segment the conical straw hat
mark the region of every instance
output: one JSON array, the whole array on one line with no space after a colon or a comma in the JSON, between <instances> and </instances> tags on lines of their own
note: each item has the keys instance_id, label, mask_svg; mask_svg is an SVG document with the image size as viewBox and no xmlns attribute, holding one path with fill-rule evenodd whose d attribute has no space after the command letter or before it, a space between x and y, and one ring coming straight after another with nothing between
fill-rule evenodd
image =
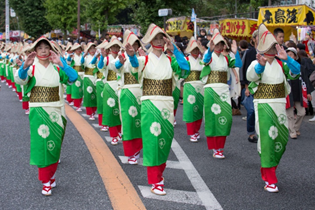
<instances>
[{"instance_id":1,"label":"conical straw hat","mask_svg":"<svg viewBox=\"0 0 315 210\"><path fill-rule=\"evenodd\" d=\"M196 48L198 48L202 54L204 51L202 47L201 49L201 46L197 44L197 43L196 39L192 36L190 39L189 44L188 42L187 47L185 51L187 53L189 53Z\"/></svg>"},{"instance_id":2,"label":"conical straw hat","mask_svg":"<svg viewBox=\"0 0 315 210\"><path fill-rule=\"evenodd\" d=\"M86 54L91 47L92 46L94 45L96 48L96 46L93 42L89 42L87 46L85 47L85 51L84 51Z\"/></svg>"},{"instance_id":3,"label":"conical straw hat","mask_svg":"<svg viewBox=\"0 0 315 210\"><path fill-rule=\"evenodd\" d=\"M75 51L76 49L81 48L82 49L81 45L79 43L75 43L73 46L72 44L71 51Z\"/></svg>"},{"instance_id":4,"label":"conical straw hat","mask_svg":"<svg viewBox=\"0 0 315 210\"><path fill-rule=\"evenodd\" d=\"M35 49L36 45L41 41L44 40L48 43L51 48L51 49L57 53L59 52L55 49L55 48L53 44L44 36L42 36L36 40L31 46L29 50L30 51L36 50Z\"/></svg>"},{"instance_id":5,"label":"conical straw hat","mask_svg":"<svg viewBox=\"0 0 315 210\"><path fill-rule=\"evenodd\" d=\"M278 43L275 38L273 34L269 31L268 30L264 24L261 24L258 29L258 42L257 51L262 54L267 52L268 51L276 44L278 44Z\"/></svg>"},{"instance_id":6,"label":"conical straw hat","mask_svg":"<svg viewBox=\"0 0 315 210\"><path fill-rule=\"evenodd\" d=\"M222 35L220 33L218 29L214 29L213 36L211 40L213 41L214 45L216 45L222 41L224 42L224 43L227 47L228 48L229 48L227 43L226 42L226 41ZM207 46L210 47L210 41Z\"/></svg>"},{"instance_id":7,"label":"conical straw hat","mask_svg":"<svg viewBox=\"0 0 315 210\"><path fill-rule=\"evenodd\" d=\"M112 36L110 42L106 45L105 49L108 49L113 46L117 44L119 47L122 47L122 43L120 42L116 36Z\"/></svg>"},{"instance_id":8,"label":"conical straw hat","mask_svg":"<svg viewBox=\"0 0 315 210\"><path fill-rule=\"evenodd\" d=\"M152 40L157 34L161 33L167 37L170 41L172 41L171 37L163 30L158 26L153 23L151 23L145 35L142 39L142 41L145 45L149 44Z\"/></svg>"},{"instance_id":9,"label":"conical straw hat","mask_svg":"<svg viewBox=\"0 0 315 210\"><path fill-rule=\"evenodd\" d=\"M105 39L102 43L95 47L98 49L102 49L106 47L108 43L109 42Z\"/></svg>"}]
</instances>

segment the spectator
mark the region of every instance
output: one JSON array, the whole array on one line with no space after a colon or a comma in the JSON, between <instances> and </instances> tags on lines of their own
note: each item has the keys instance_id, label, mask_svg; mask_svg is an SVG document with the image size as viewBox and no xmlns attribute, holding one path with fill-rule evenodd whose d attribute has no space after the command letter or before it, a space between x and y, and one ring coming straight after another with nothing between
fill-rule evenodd
<instances>
[{"instance_id":1,"label":"spectator","mask_svg":"<svg viewBox=\"0 0 315 210\"><path fill-rule=\"evenodd\" d=\"M245 51L242 61L243 61L243 67L241 68L240 73L242 75L241 80L241 84L242 84L246 87L242 90L242 94L244 97L242 103L247 111L247 132L249 136L248 141L253 143L257 143L258 138L257 140L255 129L255 116L253 99L253 95L251 95L248 88L249 82L246 77L247 70L252 61L256 60L256 56L257 52L256 50L258 43L258 30L257 30L253 32L252 37L248 50Z\"/></svg>"},{"instance_id":2,"label":"spectator","mask_svg":"<svg viewBox=\"0 0 315 210\"><path fill-rule=\"evenodd\" d=\"M276 39L276 41L280 44L278 45L283 45L284 43L284 33L283 29L279 28L276 28L273 33Z\"/></svg>"},{"instance_id":3,"label":"spectator","mask_svg":"<svg viewBox=\"0 0 315 210\"><path fill-rule=\"evenodd\" d=\"M248 42L245 40L241 40L239 43L239 47L241 51L240 54L240 55L242 59L243 55L248 48Z\"/></svg>"},{"instance_id":4,"label":"spectator","mask_svg":"<svg viewBox=\"0 0 315 210\"><path fill-rule=\"evenodd\" d=\"M199 33L201 38L206 38L207 33L205 29L200 29Z\"/></svg>"},{"instance_id":5,"label":"spectator","mask_svg":"<svg viewBox=\"0 0 315 210\"><path fill-rule=\"evenodd\" d=\"M209 42L212 38L212 35L211 34L207 34L206 38Z\"/></svg>"}]
</instances>

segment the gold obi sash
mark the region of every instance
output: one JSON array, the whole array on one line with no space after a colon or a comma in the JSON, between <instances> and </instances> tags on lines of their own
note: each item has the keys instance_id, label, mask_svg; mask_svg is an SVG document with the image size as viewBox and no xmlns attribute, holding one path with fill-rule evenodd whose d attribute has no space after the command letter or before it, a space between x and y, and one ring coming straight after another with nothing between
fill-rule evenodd
<instances>
[{"instance_id":1,"label":"gold obi sash","mask_svg":"<svg viewBox=\"0 0 315 210\"><path fill-rule=\"evenodd\" d=\"M281 98L285 98L285 90L284 83L276 84L270 84L260 83L258 86L258 88L254 95L254 99L268 99Z\"/></svg>"},{"instance_id":2,"label":"gold obi sash","mask_svg":"<svg viewBox=\"0 0 315 210\"><path fill-rule=\"evenodd\" d=\"M112 81L117 80L116 72L115 72L112 70L108 70L107 79L107 81Z\"/></svg>"},{"instance_id":3,"label":"gold obi sash","mask_svg":"<svg viewBox=\"0 0 315 210\"><path fill-rule=\"evenodd\" d=\"M0 60L1 61L3 61L5 59L3 58L1 59Z\"/></svg>"},{"instance_id":4,"label":"gold obi sash","mask_svg":"<svg viewBox=\"0 0 315 210\"><path fill-rule=\"evenodd\" d=\"M78 72L84 72L84 71L81 66L73 66L73 70L74 69Z\"/></svg>"},{"instance_id":5,"label":"gold obi sash","mask_svg":"<svg viewBox=\"0 0 315 210\"><path fill-rule=\"evenodd\" d=\"M211 71L209 75L208 74L207 84L216 83L225 83L226 85L227 81L227 72L215 71Z\"/></svg>"},{"instance_id":6,"label":"gold obi sash","mask_svg":"<svg viewBox=\"0 0 315 210\"><path fill-rule=\"evenodd\" d=\"M6 63L7 64L9 64L9 60L7 58Z\"/></svg>"},{"instance_id":7,"label":"gold obi sash","mask_svg":"<svg viewBox=\"0 0 315 210\"><path fill-rule=\"evenodd\" d=\"M139 84L139 83L134 76L129 73L124 73L124 84L126 85L135 84Z\"/></svg>"},{"instance_id":8,"label":"gold obi sash","mask_svg":"<svg viewBox=\"0 0 315 210\"><path fill-rule=\"evenodd\" d=\"M201 71L198 71L192 70L189 75L185 80L185 82L195 81L199 81L200 79L200 77Z\"/></svg>"},{"instance_id":9,"label":"gold obi sash","mask_svg":"<svg viewBox=\"0 0 315 210\"><path fill-rule=\"evenodd\" d=\"M55 102L60 100L59 93L59 86L55 87L50 87L37 86L33 87L31 91L30 102Z\"/></svg>"},{"instance_id":10,"label":"gold obi sash","mask_svg":"<svg viewBox=\"0 0 315 210\"><path fill-rule=\"evenodd\" d=\"M148 79L144 78L143 81L143 96L148 95L155 95L168 96L172 96L172 78L170 79L160 80Z\"/></svg>"},{"instance_id":11,"label":"gold obi sash","mask_svg":"<svg viewBox=\"0 0 315 210\"><path fill-rule=\"evenodd\" d=\"M102 79L103 77L103 73L99 71L97 73L97 79Z\"/></svg>"},{"instance_id":12,"label":"gold obi sash","mask_svg":"<svg viewBox=\"0 0 315 210\"><path fill-rule=\"evenodd\" d=\"M85 75L93 75L94 68L85 68Z\"/></svg>"}]
</instances>

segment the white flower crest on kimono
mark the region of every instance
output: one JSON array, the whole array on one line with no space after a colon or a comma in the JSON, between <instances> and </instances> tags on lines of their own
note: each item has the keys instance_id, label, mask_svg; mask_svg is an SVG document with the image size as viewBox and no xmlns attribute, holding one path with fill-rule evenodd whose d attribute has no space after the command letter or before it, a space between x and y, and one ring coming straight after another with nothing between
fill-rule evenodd
<instances>
[{"instance_id":1,"label":"white flower crest on kimono","mask_svg":"<svg viewBox=\"0 0 315 210\"><path fill-rule=\"evenodd\" d=\"M278 116L278 120L280 124L285 124L287 120L287 116L283 114L281 114Z\"/></svg>"},{"instance_id":2,"label":"white flower crest on kimono","mask_svg":"<svg viewBox=\"0 0 315 210\"><path fill-rule=\"evenodd\" d=\"M164 138L160 138L162 139L159 139L159 145L160 149L163 149L166 143L165 139Z\"/></svg>"},{"instance_id":3,"label":"white flower crest on kimono","mask_svg":"<svg viewBox=\"0 0 315 210\"><path fill-rule=\"evenodd\" d=\"M154 122L151 124L150 131L154 136L159 136L161 133L161 127L160 123L156 122Z\"/></svg>"},{"instance_id":4,"label":"white flower crest on kimono","mask_svg":"<svg viewBox=\"0 0 315 210\"><path fill-rule=\"evenodd\" d=\"M220 96L221 101L225 101L224 102L228 100L229 97L228 96L226 93L222 93Z\"/></svg>"},{"instance_id":5,"label":"white flower crest on kimono","mask_svg":"<svg viewBox=\"0 0 315 210\"><path fill-rule=\"evenodd\" d=\"M91 94L93 92L93 88L90 86L87 87L87 92Z\"/></svg>"},{"instance_id":6,"label":"white flower crest on kimono","mask_svg":"<svg viewBox=\"0 0 315 210\"><path fill-rule=\"evenodd\" d=\"M280 152L281 151L283 147L281 143L280 142L276 142L275 145L275 152Z\"/></svg>"},{"instance_id":7,"label":"white flower crest on kimono","mask_svg":"<svg viewBox=\"0 0 315 210\"><path fill-rule=\"evenodd\" d=\"M216 115L221 113L221 109L220 105L219 105L215 103L214 103L211 108L211 111Z\"/></svg>"},{"instance_id":8,"label":"white flower crest on kimono","mask_svg":"<svg viewBox=\"0 0 315 210\"><path fill-rule=\"evenodd\" d=\"M75 84L78 88L79 87L81 86L81 82L80 81L76 81Z\"/></svg>"},{"instance_id":9,"label":"white flower crest on kimono","mask_svg":"<svg viewBox=\"0 0 315 210\"><path fill-rule=\"evenodd\" d=\"M129 110L128 111L129 115L133 117L137 116L138 114L137 110L135 106L130 106Z\"/></svg>"},{"instance_id":10,"label":"white flower crest on kimono","mask_svg":"<svg viewBox=\"0 0 315 210\"><path fill-rule=\"evenodd\" d=\"M46 125L43 124L39 126L38 130L38 134L43 138L47 138L49 136L50 132L49 131L49 127Z\"/></svg>"},{"instance_id":11,"label":"white flower crest on kimono","mask_svg":"<svg viewBox=\"0 0 315 210\"><path fill-rule=\"evenodd\" d=\"M194 104L196 101L196 99L194 95L189 95L187 99L190 104Z\"/></svg>"},{"instance_id":12,"label":"white flower crest on kimono","mask_svg":"<svg viewBox=\"0 0 315 210\"><path fill-rule=\"evenodd\" d=\"M55 148L55 144L54 141L50 140L48 141L47 142L47 148L50 152L51 151Z\"/></svg>"},{"instance_id":13,"label":"white flower crest on kimono","mask_svg":"<svg viewBox=\"0 0 315 210\"><path fill-rule=\"evenodd\" d=\"M276 139L278 135L278 131L277 127L273 126L271 126L268 132L270 137L274 140Z\"/></svg>"},{"instance_id":14,"label":"white flower crest on kimono","mask_svg":"<svg viewBox=\"0 0 315 210\"><path fill-rule=\"evenodd\" d=\"M197 86L195 89L197 93L201 93L202 89L200 86Z\"/></svg>"},{"instance_id":15,"label":"white flower crest on kimono","mask_svg":"<svg viewBox=\"0 0 315 210\"><path fill-rule=\"evenodd\" d=\"M161 112L162 117L164 120L169 119L170 115L170 111L168 109L164 108L163 108Z\"/></svg>"},{"instance_id":16,"label":"white flower crest on kimono","mask_svg":"<svg viewBox=\"0 0 315 210\"><path fill-rule=\"evenodd\" d=\"M51 121L53 122L57 122L59 119L59 114L55 112L52 112L52 114L51 112L49 116Z\"/></svg>"},{"instance_id":17,"label":"white flower crest on kimono","mask_svg":"<svg viewBox=\"0 0 315 210\"><path fill-rule=\"evenodd\" d=\"M107 101L108 106L113 107L115 106L115 102L114 98L109 98Z\"/></svg>"},{"instance_id":18,"label":"white flower crest on kimono","mask_svg":"<svg viewBox=\"0 0 315 210\"><path fill-rule=\"evenodd\" d=\"M219 116L218 122L219 120L219 124L224 125L227 123L227 120L225 116L221 116L220 118Z\"/></svg>"}]
</instances>

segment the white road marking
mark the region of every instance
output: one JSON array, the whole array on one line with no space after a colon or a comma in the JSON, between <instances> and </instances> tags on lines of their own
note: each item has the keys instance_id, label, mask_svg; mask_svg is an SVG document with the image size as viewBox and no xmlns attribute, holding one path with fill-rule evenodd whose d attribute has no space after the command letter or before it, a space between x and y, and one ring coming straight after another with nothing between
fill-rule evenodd
<instances>
[{"instance_id":1,"label":"white road marking","mask_svg":"<svg viewBox=\"0 0 315 210\"><path fill-rule=\"evenodd\" d=\"M190 204L195 205L203 205L202 201L201 201L196 192L184 191L180 190L176 190L164 188L167 194L165 195L167 196L161 196L153 194L150 190L152 188L148 186L142 186L138 185L139 188L143 197L148 198L160 200L167 201L182 203Z\"/></svg>"},{"instance_id":2,"label":"white road marking","mask_svg":"<svg viewBox=\"0 0 315 210\"><path fill-rule=\"evenodd\" d=\"M175 139L173 139L172 145L171 147L176 156L184 170L192 185L195 189L199 197L202 202L202 205L207 209L211 210L218 209L223 209L212 193L209 189L205 182L203 180L198 172L188 157Z\"/></svg>"},{"instance_id":3,"label":"white road marking","mask_svg":"<svg viewBox=\"0 0 315 210\"><path fill-rule=\"evenodd\" d=\"M96 128L100 128L102 127L98 124L91 124Z\"/></svg>"},{"instance_id":4,"label":"white road marking","mask_svg":"<svg viewBox=\"0 0 315 210\"><path fill-rule=\"evenodd\" d=\"M179 162L178 161L174 161L169 160L166 162L166 166L167 168L178 169L183 169ZM123 164L129 164L128 161L128 157L126 156L119 156L120 159ZM138 165L144 166L143 165L143 160L144 159L140 158L138 160Z\"/></svg>"}]
</instances>

